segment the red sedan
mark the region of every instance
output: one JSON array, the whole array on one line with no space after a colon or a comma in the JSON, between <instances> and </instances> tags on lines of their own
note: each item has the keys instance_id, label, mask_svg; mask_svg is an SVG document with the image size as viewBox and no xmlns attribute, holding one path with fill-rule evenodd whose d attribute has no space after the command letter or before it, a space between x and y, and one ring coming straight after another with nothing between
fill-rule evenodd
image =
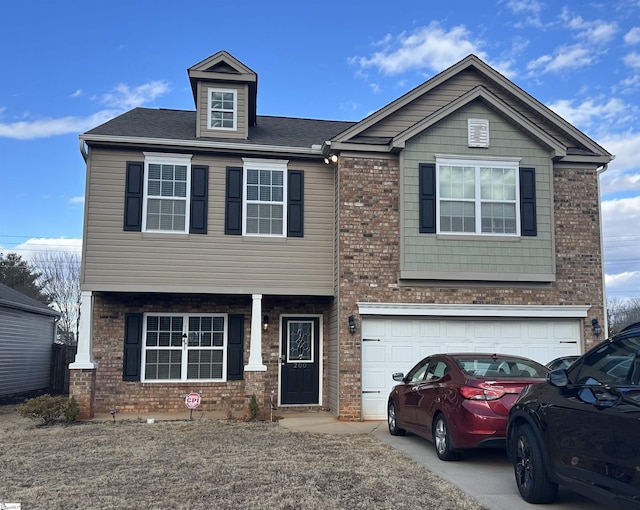
<instances>
[{"instance_id":1,"label":"red sedan","mask_svg":"<svg viewBox=\"0 0 640 510\"><path fill-rule=\"evenodd\" d=\"M525 386L545 381L549 369L528 358L501 354L470 353L432 355L419 362L406 376L401 373L393 374L393 379L400 382L390 393L388 404L388 424L391 435L404 435L407 431L435 442L437 456L442 460L456 460L462 450L481 447L504 446L507 418L511 407Z\"/></svg>"}]
</instances>

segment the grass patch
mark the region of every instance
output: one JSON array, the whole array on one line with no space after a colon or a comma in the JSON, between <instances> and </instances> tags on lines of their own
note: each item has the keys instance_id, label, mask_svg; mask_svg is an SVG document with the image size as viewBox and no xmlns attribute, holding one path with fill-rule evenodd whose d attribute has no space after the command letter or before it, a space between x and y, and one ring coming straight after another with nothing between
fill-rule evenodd
<instances>
[{"instance_id":1,"label":"grass patch","mask_svg":"<svg viewBox=\"0 0 640 510\"><path fill-rule=\"evenodd\" d=\"M480 510L482 505L370 434L339 435L293 432L269 422L241 422L207 419L188 421L157 421L153 424L131 420L80 423L66 427L38 427L15 412L15 406L0 406L0 502L18 502L28 509L237 509L241 508L318 509L396 509L431 508L457 510Z\"/></svg>"}]
</instances>

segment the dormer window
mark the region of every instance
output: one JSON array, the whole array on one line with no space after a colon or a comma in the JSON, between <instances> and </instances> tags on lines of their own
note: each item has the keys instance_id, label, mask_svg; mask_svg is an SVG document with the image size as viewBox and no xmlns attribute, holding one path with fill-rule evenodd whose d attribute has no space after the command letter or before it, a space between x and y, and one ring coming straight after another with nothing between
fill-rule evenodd
<instances>
[{"instance_id":1,"label":"dormer window","mask_svg":"<svg viewBox=\"0 0 640 510\"><path fill-rule=\"evenodd\" d=\"M237 130L237 91L230 89L220 89L210 88L208 91L208 125L209 129L218 130Z\"/></svg>"}]
</instances>

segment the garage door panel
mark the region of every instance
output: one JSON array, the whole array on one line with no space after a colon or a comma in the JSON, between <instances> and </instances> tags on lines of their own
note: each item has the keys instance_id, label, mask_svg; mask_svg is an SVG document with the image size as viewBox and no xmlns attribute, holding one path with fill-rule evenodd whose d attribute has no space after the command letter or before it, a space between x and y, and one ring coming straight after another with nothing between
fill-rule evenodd
<instances>
[{"instance_id":1,"label":"garage door panel","mask_svg":"<svg viewBox=\"0 0 640 510\"><path fill-rule=\"evenodd\" d=\"M521 320L505 319L470 320L458 319L420 319L405 317L390 318L364 317L362 323L363 342L362 347L362 408L363 418L381 420L386 419L386 404L389 392L396 383L391 376L394 372L407 373L418 361L429 355L444 352L494 352L526 356L543 364L557 357L580 353L581 323L578 319Z\"/></svg>"}]
</instances>

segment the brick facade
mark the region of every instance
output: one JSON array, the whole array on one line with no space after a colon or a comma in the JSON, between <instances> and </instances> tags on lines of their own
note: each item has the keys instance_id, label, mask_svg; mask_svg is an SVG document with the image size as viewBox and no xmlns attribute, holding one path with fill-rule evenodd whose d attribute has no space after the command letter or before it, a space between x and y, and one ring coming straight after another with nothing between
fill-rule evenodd
<instances>
[{"instance_id":1,"label":"brick facade","mask_svg":"<svg viewBox=\"0 0 640 510\"><path fill-rule=\"evenodd\" d=\"M94 297L93 324L93 360L97 366L96 370L72 370L71 394L78 401L82 411L82 418L90 418L96 413L107 413L112 406L120 413L174 412L186 410L184 401L187 394L194 392L200 393L202 401L200 409L204 411L222 411L226 416L242 417L247 415L250 396L254 393L262 410L269 409L272 391L277 401L279 360L278 318L280 314L325 314L331 300L319 299L299 300L295 302L276 298L263 301L263 312L274 318L267 332L263 332L262 343L263 364L267 367L267 372L245 372L243 380L222 382L149 383L123 381L122 372L123 366L124 318L126 313L162 312L183 313L240 313L245 315L245 329L244 360L248 363L250 338L251 296L208 296L165 294L143 294L96 293Z\"/></svg>"},{"instance_id":2,"label":"brick facade","mask_svg":"<svg viewBox=\"0 0 640 510\"><path fill-rule=\"evenodd\" d=\"M553 177L556 260L556 281L550 285L543 284L519 287L509 285L454 287L413 287L399 285L400 253L399 167L396 159L360 159L341 157L338 186L340 190L339 224L340 344L340 418L359 420L361 413L361 367L360 338L358 334L351 336L346 329L348 316L354 314L360 324L357 302L435 303L444 304L549 305L586 305L591 307L589 317L604 317L600 227L596 172L569 168L555 169ZM583 323L583 336L587 349L597 342L588 317Z\"/></svg>"}]
</instances>

